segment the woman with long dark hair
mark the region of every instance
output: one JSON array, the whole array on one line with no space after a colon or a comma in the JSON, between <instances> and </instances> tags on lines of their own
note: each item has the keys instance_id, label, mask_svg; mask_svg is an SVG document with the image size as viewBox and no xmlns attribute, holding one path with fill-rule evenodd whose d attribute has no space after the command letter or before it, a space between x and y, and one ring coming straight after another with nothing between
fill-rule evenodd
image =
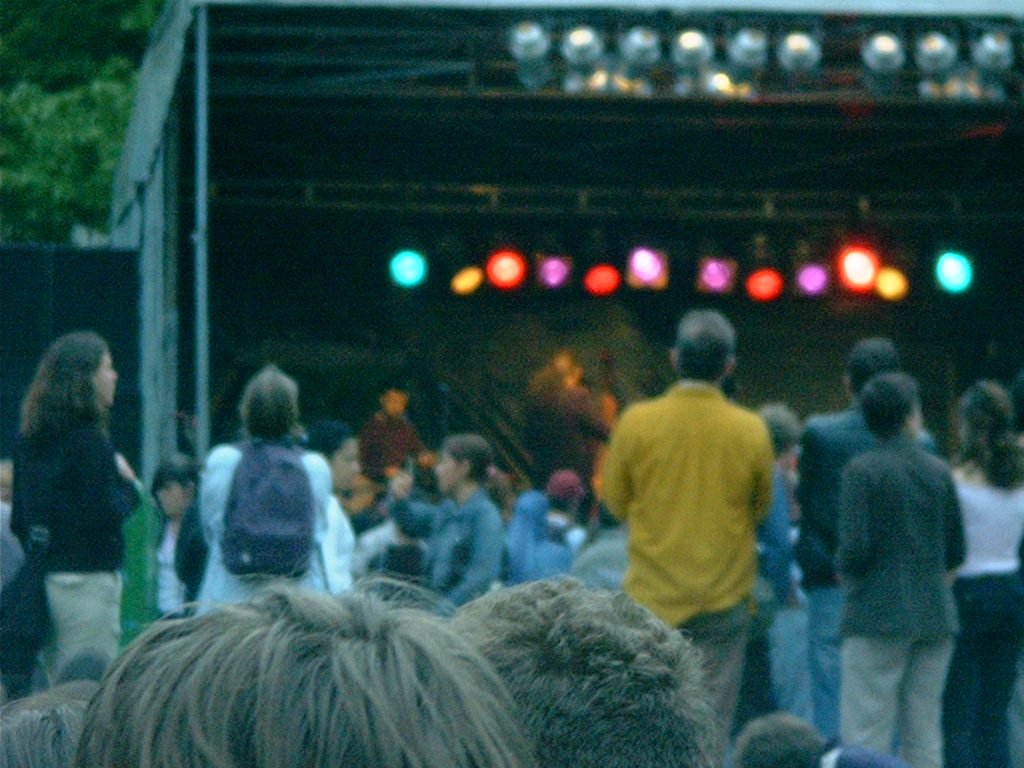
<instances>
[{"instance_id":1,"label":"woman with long dark hair","mask_svg":"<svg viewBox=\"0 0 1024 768\"><path fill-rule=\"evenodd\" d=\"M138 481L127 461L113 449L107 427L118 381L107 342L93 331L79 331L57 338L44 354L22 405L20 432L14 448L14 482L12 506L12 529L25 546L33 526L47 527L50 534L46 581L53 631L41 655L44 665L50 673L64 660L88 648L116 657L120 639L121 568L125 551L122 524L138 502Z\"/></svg>"},{"instance_id":2,"label":"woman with long dark hair","mask_svg":"<svg viewBox=\"0 0 1024 768\"><path fill-rule=\"evenodd\" d=\"M151 482L150 491L159 515L160 531L156 544L156 596L157 608L162 616L180 617L189 591L189 586L177 573L177 563L185 564L184 552L180 557L177 549L188 536L185 520L195 514L195 523L198 530L198 511L194 509L199 477L198 467L191 457L184 454L176 453L162 460L158 466ZM198 564L188 564L193 569L201 571L205 564L205 550ZM201 538L201 534L197 529L195 533Z\"/></svg>"},{"instance_id":3,"label":"woman with long dark hair","mask_svg":"<svg viewBox=\"0 0 1024 768\"><path fill-rule=\"evenodd\" d=\"M974 383L961 398L959 409L960 461L955 477L964 523L968 556L958 570L954 587L961 627L947 679L944 700L945 765L949 768L973 768L977 766L1008 766L1007 707L1016 676L1017 661L1024 635L1024 583L1021 579L1020 543L1024 532L1024 452L1015 441L1013 408L1009 395L1002 386L989 380Z\"/></svg>"}]
</instances>

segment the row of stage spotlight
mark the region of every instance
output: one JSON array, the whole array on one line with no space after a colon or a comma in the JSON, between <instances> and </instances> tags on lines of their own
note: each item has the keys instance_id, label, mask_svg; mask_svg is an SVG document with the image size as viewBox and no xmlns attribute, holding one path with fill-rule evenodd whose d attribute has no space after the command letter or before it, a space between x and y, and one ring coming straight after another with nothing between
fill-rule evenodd
<instances>
[{"instance_id":1,"label":"row of stage spotlight","mask_svg":"<svg viewBox=\"0 0 1024 768\"><path fill-rule=\"evenodd\" d=\"M817 297L826 295L836 287L851 294L876 294L884 300L896 302L906 298L911 288L909 277L898 267L884 264L875 250L867 246L853 245L841 249L834 263L810 261L800 264L793 270L790 290L798 296ZM579 284L587 294L598 297L612 296L624 286L637 290L660 291L669 287L670 260L663 251L648 247L636 247L629 253L624 271L612 263L599 263L588 267L579 277ZM760 302L770 302L781 298L787 290L787 279L777 267L763 266L748 270L743 276L736 260L721 256L704 256L697 262L693 289L704 294L734 294L740 285L750 299ZM508 246L491 251L483 265L468 265L458 270L450 279L450 292L458 296L468 296L486 287L503 292L518 291L527 285L530 263L522 251ZM973 281L974 269L972 259L963 253L947 250L936 255L933 273L936 284L942 291L952 294L966 293ZM534 278L540 289L558 291L575 285L574 262L570 256L537 253L534 257ZM395 253L389 261L390 276L394 284L403 289L416 289L428 280L428 265L425 254L406 248Z\"/></svg>"},{"instance_id":2,"label":"row of stage spotlight","mask_svg":"<svg viewBox=\"0 0 1024 768\"><path fill-rule=\"evenodd\" d=\"M655 94L655 70L666 75L676 96L756 97L758 75L775 65L798 85L819 75L829 62L824 61L824 33L812 24L772 33L760 26L742 26L722 36L698 27L680 29L668 37L652 27L635 26L613 37L590 25L579 25L557 33L538 21L521 21L508 32L508 49L517 66L520 83L532 90L542 90L556 80L556 39L562 67L561 89L569 93L616 93L645 96ZM1013 26L977 30L964 39L950 29L934 28L914 33L881 28L866 32L859 44L865 85L877 91L893 90L912 60L920 76L917 87L921 98L975 101L1003 101L1007 96L1007 74L1013 69L1017 57Z\"/></svg>"}]
</instances>

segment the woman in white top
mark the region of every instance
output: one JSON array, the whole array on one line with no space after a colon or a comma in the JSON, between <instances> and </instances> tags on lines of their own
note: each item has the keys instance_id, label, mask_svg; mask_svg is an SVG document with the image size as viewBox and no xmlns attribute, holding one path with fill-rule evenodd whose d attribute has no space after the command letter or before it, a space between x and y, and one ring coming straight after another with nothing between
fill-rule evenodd
<instances>
[{"instance_id":1,"label":"woman in white top","mask_svg":"<svg viewBox=\"0 0 1024 768\"><path fill-rule=\"evenodd\" d=\"M1008 766L1007 707L1016 677L1017 660L1024 635L1024 582L1021 577L1020 549L1024 530L1024 452L1015 441L1013 408L1007 391L996 382L980 381L970 387L959 402L960 462L955 473L968 551L954 583L961 628L946 683L943 718L946 768L973 768L977 766Z\"/></svg>"},{"instance_id":2,"label":"woman in white top","mask_svg":"<svg viewBox=\"0 0 1024 768\"><path fill-rule=\"evenodd\" d=\"M175 569L175 553L184 515L195 499L198 481L198 469L191 458L182 454L175 454L159 463L151 484L151 492L161 518L161 530L157 543L156 559L157 563L157 608L162 616L176 615L182 609L185 602L185 585L179 578Z\"/></svg>"}]
</instances>

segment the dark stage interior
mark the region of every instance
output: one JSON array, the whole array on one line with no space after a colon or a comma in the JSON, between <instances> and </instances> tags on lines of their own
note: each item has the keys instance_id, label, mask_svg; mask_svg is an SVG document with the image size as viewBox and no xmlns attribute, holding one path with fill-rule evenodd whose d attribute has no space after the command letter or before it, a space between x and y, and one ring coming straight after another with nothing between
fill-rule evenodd
<instances>
[{"instance_id":1,"label":"dark stage interior","mask_svg":"<svg viewBox=\"0 0 1024 768\"><path fill-rule=\"evenodd\" d=\"M357 423L371 413L382 382L399 375L413 387L412 415L430 440L444 431L480 430L495 440L507 464L521 469L521 400L529 375L561 346L576 349L595 384L603 352L615 359L618 384L626 401L657 393L672 380L665 353L679 315L690 306L717 306L734 319L739 331L738 399L751 406L783 399L802 415L842 405L841 358L860 335L892 335L903 348L908 369L921 379L928 425L948 448L954 398L978 376L1008 377L1023 364L1024 297L1019 272L1024 266L1024 123L1020 98L989 105L873 99L853 90L834 98L777 96L744 102L527 93L517 86L507 60L485 52L513 17L503 13L212 7L210 46L210 286L213 440L228 438L235 424L235 403L246 376L272 358L301 380L304 418L341 417ZM898 304L836 292L814 300L791 295L762 306L741 295L711 297L695 293L692 280L699 256L712 250L733 256L744 270L752 266L751 242L760 237L785 273L799 244L824 259L853 236L866 236L910 278L911 294ZM533 282L509 295L486 289L463 299L449 294L448 279L462 265L481 262L498 243L516 243L528 252L555 246L575 256L577 272L601 259L621 265L630 244L655 243L669 254L671 277L665 292L622 290L610 299L587 296L577 287L545 294ZM193 99L189 63L177 103L181 140L177 252L183 405L191 402ZM939 293L930 272L935 249L954 245L974 255L977 280L969 294L955 297ZM431 272L425 287L404 293L388 284L387 259L396 247L411 241L429 253Z\"/></svg>"}]
</instances>

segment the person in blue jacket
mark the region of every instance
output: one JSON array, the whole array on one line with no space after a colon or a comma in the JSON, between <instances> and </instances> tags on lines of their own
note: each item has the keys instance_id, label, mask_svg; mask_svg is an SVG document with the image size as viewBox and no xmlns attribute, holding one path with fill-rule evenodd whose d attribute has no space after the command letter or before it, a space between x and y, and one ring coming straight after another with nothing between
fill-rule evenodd
<instances>
[{"instance_id":1,"label":"person in blue jacket","mask_svg":"<svg viewBox=\"0 0 1024 768\"><path fill-rule=\"evenodd\" d=\"M533 489L524 492L516 502L506 535L506 545L508 557L508 570L505 582L510 585L548 578L568 573L571 569L575 554L586 535L582 527L574 524L578 507L586 494L581 478L574 470L563 469L552 473L543 492Z\"/></svg>"},{"instance_id":2,"label":"person in blue jacket","mask_svg":"<svg viewBox=\"0 0 1024 768\"><path fill-rule=\"evenodd\" d=\"M399 472L389 482L389 514L404 533L428 542L424 584L445 599L444 609L457 607L485 592L500 578L504 546L503 524L499 511L484 489L493 454L490 444L477 434L459 434L448 437L443 444L438 462L434 468L439 490L445 498L437 505L410 500L414 480L407 472Z\"/></svg>"}]
</instances>

